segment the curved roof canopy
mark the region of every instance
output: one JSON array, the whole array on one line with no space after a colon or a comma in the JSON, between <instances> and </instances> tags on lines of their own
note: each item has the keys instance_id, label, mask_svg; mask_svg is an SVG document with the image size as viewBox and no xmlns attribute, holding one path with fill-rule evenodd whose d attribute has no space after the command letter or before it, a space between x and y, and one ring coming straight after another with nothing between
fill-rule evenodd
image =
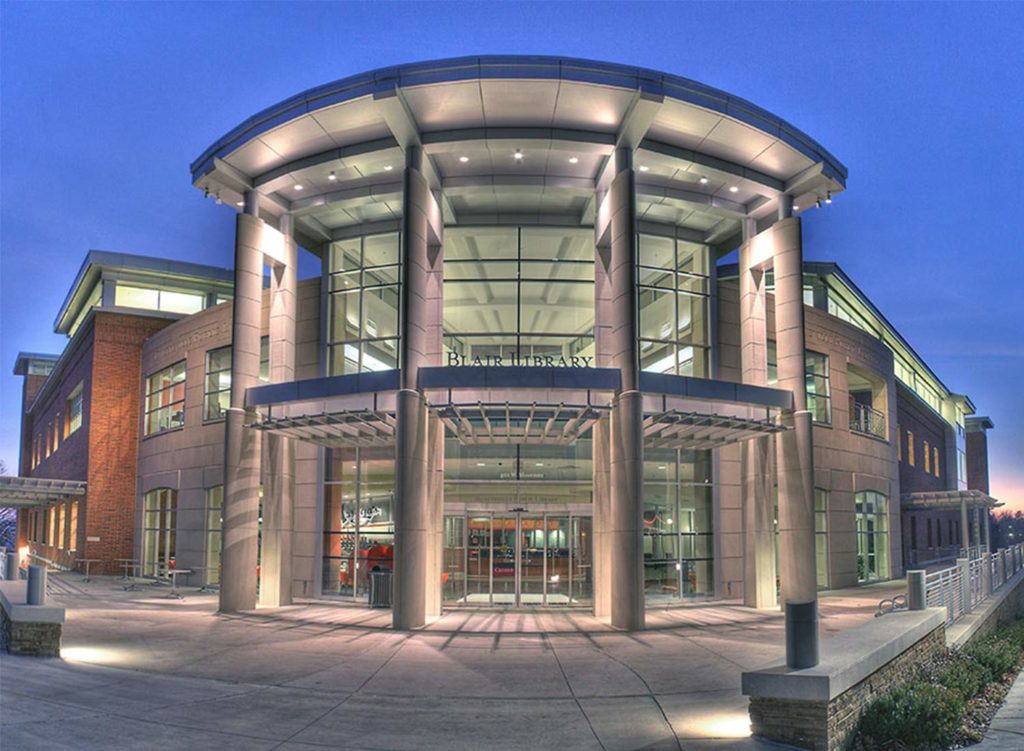
<instances>
[{"instance_id":1,"label":"curved roof canopy","mask_svg":"<svg viewBox=\"0 0 1024 751\"><path fill-rule=\"evenodd\" d=\"M441 193L446 223L551 222L592 223L596 189L615 146L634 147L640 220L677 226L686 238L715 244L735 234L743 218L770 220L780 194L790 193L801 208L845 187L847 168L807 134L744 99L681 77L630 66L565 58L486 56L433 61L371 71L308 90L254 115L210 146L191 166L194 185L229 205L238 207L247 189L261 194L261 210L272 217L291 212L307 247L347 235L353 225L394 222L400 217L404 149L422 145L428 179Z\"/></svg>"}]
</instances>

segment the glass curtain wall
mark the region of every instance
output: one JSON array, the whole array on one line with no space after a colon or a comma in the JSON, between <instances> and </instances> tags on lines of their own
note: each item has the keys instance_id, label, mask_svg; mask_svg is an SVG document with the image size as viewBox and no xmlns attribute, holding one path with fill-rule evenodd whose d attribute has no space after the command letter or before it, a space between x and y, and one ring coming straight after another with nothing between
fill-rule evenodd
<instances>
[{"instance_id":1,"label":"glass curtain wall","mask_svg":"<svg viewBox=\"0 0 1024 751\"><path fill-rule=\"evenodd\" d=\"M223 498L223 485L218 485L206 489L206 534L205 585L212 586L219 584L221 559L223 518L222 514Z\"/></svg>"},{"instance_id":2,"label":"glass curtain wall","mask_svg":"<svg viewBox=\"0 0 1024 751\"><path fill-rule=\"evenodd\" d=\"M444 323L446 364L563 366L582 367L594 366L594 251L592 228L531 227L446 228L444 272Z\"/></svg>"},{"instance_id":3,"label":"glass curtain wall","mask_svg":"<svg viewBox=\"0 0 1024 751\"><path fill-rule=\"evenodd\" d=\"M858 580L862 582L889 578L888 500L883 494L873 491L862 491L855 494L857 545L857 560Z\"/></svg>"},{"instance_id":4,"label":"glass curtain wall","mask_svg":"<svg viewBox=\"0 0 1024 751\"><path fill-rule=\"evenodd\" d=\"M324 531L322 573L322 593L361 599L367 598L369 590L369 573L375 570L392 571L394 566L394 449L369 449L346 448L327 450L324 490Z\"/></svg>"},{"instance_id":5,"label":"glass curtain wall","mask_svg":"<svg viewBox=\"0 0 1024 751\"><path fill-rule=\"evenodd\" d=\"M643 546L646 598L650 602L714 595L713 564L713 513L710 452L672 449L646 449L644 455L644 517Z\"/></svg>"},{"instance_id":6,"label":"glass curtain wall","mask_svg":"<svg viewBox=\"0 0 1024 751\"><path fill-rule=\"evenodd\" d=\"M398 232L354 238L331 243L329 257L329 369L331 375L395 369L398 365L400 290L400 241Z\"/></svg>"},{"instance_id":7,"label":"glass curtain wall","mask_svg":"<svg viewBox=\"0 0 1024 751\"><path fill-rule=\"evenodd\" d=\"M641 369L652 372L701 377L708 376L709 328L709 256L707 247L670 238L643 234L639 236L638 285L639 328Z\"/></svg>"}]
</instances>

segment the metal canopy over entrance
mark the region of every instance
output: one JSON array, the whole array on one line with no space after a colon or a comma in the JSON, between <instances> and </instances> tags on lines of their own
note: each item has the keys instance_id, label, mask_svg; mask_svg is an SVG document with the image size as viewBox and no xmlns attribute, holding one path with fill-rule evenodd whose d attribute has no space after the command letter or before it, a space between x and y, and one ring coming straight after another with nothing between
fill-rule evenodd
<instances>
[{"instance_id":1,"label":"metal canopy over entrance","mask_svg":"<svg viewBox=\"0 0 1024 751\"><path fill-rule=\"evenodd\" d=\"M40 505L73 496L78 497L85 495L87 486L86 481L64 480L44 478L0 476L0 507L24 507Z\"/></svg>"},{"instance_id":2,"label":"metal canopy over entrance","mask_svg":"<svg viewBox=\"0 0 1024 751\"><path fill-rule=\"evenodd\" d=\"M478 403L433 405L433 408L450 432L463 444L528 444L571 445L591 428L601 415L608 411L610 407L587 404L542 404L538 403L520 404L510 402Z\"/></svg>"},{"instance_id":3,"label":"metal canopy over entrance","mask_svg":"<svg viewBox=\"0 0 1024 751\"><path fill-rule=\"evenodd\" d=\"M980 490L973 490L933 491L927 491L905 494L901 495L901 508L905 510L918 510L959 509L963 505L970 509L981 508L995 508L1003 504Z\"/></svg>"},{"instance_id":4,"label":"metal canopy over entrance","mask_svg":"<svg viewBox=\"0 0 1024 751\"><path fill-rule=\"evenodd\" d=\"M784 431L784 427L772 421L675 410L669 410L646 417L644 421L644 445L653 448L671 448L696 450L717 448L745 440Z\"/></svg>"},{"instance_id":5,"label":"metal canopy over entrance","mask_svg":"<svg viewBox=\"0 0 1024 751\"><path fill-rule=\"evenodd\" d=\"M252 423L248 427L297 439L330 448L358 447L363 448L395 445L395 418L393 414L384 411L365 409L356 409L294 417L269 417L261 422Z\"/></svg>"}]
</instances>

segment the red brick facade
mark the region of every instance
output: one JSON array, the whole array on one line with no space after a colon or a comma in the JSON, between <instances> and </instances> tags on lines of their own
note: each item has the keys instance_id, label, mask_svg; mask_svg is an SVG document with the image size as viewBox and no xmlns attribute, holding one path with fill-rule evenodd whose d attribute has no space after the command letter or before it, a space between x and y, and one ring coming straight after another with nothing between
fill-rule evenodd
<instances>
[{"instance_id":1,"label":"red brick facade","mask_svg":"<svg viewBox=\"0 0 1024 751\"><path fill-rule=\"evenodd\" d=\"M161 318L129 315L96 309L92 321L77 333L62 357L39 401L23 418L22 474L29 476L87 481L87 496L79 499L77 540L54 540L38 532L44 523L46 510L42 508L18 513L18 545L28 545L33 556L67 566L82 558L99 559L92 567L94 573L119 573L115 559L132 557L136 484L136 465L141 414L141 354L143 341L173 321ZM66 436L67 399L81 382L84 396L82 427ZM42 443L39 463L32 469L33 452ZM54 425L58 431L56 451L52 447ZM39 391L40 387L27 381L24 389ZM68 535L70 525L66 521L59 534ZM65 504L65 521L70 515L70 500ZM36 529L35 539L29 539L29 529ZM44 445L51 441L49 457Z\"/></svg>"}]
</instances>

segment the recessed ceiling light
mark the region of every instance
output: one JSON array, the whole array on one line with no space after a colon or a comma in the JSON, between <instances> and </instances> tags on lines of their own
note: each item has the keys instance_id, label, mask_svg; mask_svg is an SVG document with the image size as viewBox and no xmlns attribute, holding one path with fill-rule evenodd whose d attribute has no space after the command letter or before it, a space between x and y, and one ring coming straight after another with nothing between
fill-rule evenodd
<instances>
[{"instance_id":1,"label":"recessed ceiling light","mask_svg":"<svg viewBox=\"0 0 1024 751\"><path fill-rule=\"evenodd\" d=\"M738 187L734 185L729 187L729 192L733 193L737 193L739 189Z\"/></svg>"},{"instance_id":2,"label":"recessed ceiling light","mask_svg":"<svg viewBox=\"0 0 1024 751\"><path fill-rule=\"evenodd\" d=\"M703 185L707 185L709 181L707 177L703 176L699 178L699 183Z\"/></svg>"},{"instance_id":3,"label":"recessed ceiling light","mask_svg":"<svg viewBox=\"0 0 1024 751\"><path fill-rule=\"evenodd\" d=\"M642 165L639 167L639 171L643 172L647 172L650 168L646 165Z\"/></svg>"},{"instance_id":4,"label":"recessed ceiling light","mask_svg":"<svg viewBox=\"0 0 1024 751\"><path fill-rule=\"evenodd\" d=\"M237 201L235 205L238 207L244 207L244 201Z\"/></svg>"},{"instance_id":5,"label":"recessed ceiling light","mask_svg":"<svg viewBox=\"0 0 1024 751\"><path fill-rule=\"evenodd\" d=\"M516 149L516 150L513 156L517 160L521 160L525 157L520 149Z\"/></svg>"},{"instance_id":6,"label":"recessed ceiling light","mask_svg":"<svg viewBox=\"0 0 1024 751\"><path fill-rule=\"evenodd\" d=\"M296 191L300 191L303 190L303 186L299 184L297 184L293 187Z\"/></svg>"},{"instance_id":7,"label":"recessed ceiling light","mask_svg":"<svg viewBox=\"0 0 1024 751\"><path fill-rule=\"evenodd\" d=\"M487 465L483 462L478 462L477 461L476 466L481 467L483 467Z\"/></svg>"},{"instance_id":8,"label":"recessed ceiling light","mask_svg":"<svg viewBox=\"0 0 1024 751\"><path fill-rule=\"evenodd\" d=\"M799 205L795 204L791 208L795 211L799 210Z\"/></svg>"},{"instance_id":9,"label":"recessed ceiling light","mask_svg":"<svg viewBox=\"0 0 1024 751\"><path fill-rule=\"evenodd\" d=\"M469 161L469 157L464 155L459 157L459 161L462 163L465 163Z\"/></svg>"},{"instance_id":10,"label":"recessed ceiling light","mask_svg":"<svg viewBox=\"0 0 1024 751\"><path fill-rule=\"evenodd\" d=\"M328 179L331 181L336 181L337 177L334 171L333 170L328 174Z\"/></svg>"},{"instance_id":11,"label":"recessed ceiling light","mask_svg":"<svg viewBox=\"0 0 1024 751\"><path fill-rule=\"evenodd\" d=\"M570 164L577 164L579 161L578 157L573 156L573 157L568 158L570 159L568 160Z\"/></svg>"},{"instance_id":12,"label":"recessed ceiling light","mask_svg":"<svg viewBox=\"0 0 1024 751\"><path fill-rule=\"evenodd\" d=\"M545 464L541 462L538 462L534 464L538 467L543 467L544 465Z\"/></svg>"},{"instance_id":13,"label":"recessed ceiling light","mask_svg":"<svg viewBox=\"0 0 1024 751\"><path fill-rule=\"evenodd\" d=\"M384 168L385 171L391 171L393 168L393 166L389 164L390 165L385 165Z\"/></svg>"}]
</instances>

